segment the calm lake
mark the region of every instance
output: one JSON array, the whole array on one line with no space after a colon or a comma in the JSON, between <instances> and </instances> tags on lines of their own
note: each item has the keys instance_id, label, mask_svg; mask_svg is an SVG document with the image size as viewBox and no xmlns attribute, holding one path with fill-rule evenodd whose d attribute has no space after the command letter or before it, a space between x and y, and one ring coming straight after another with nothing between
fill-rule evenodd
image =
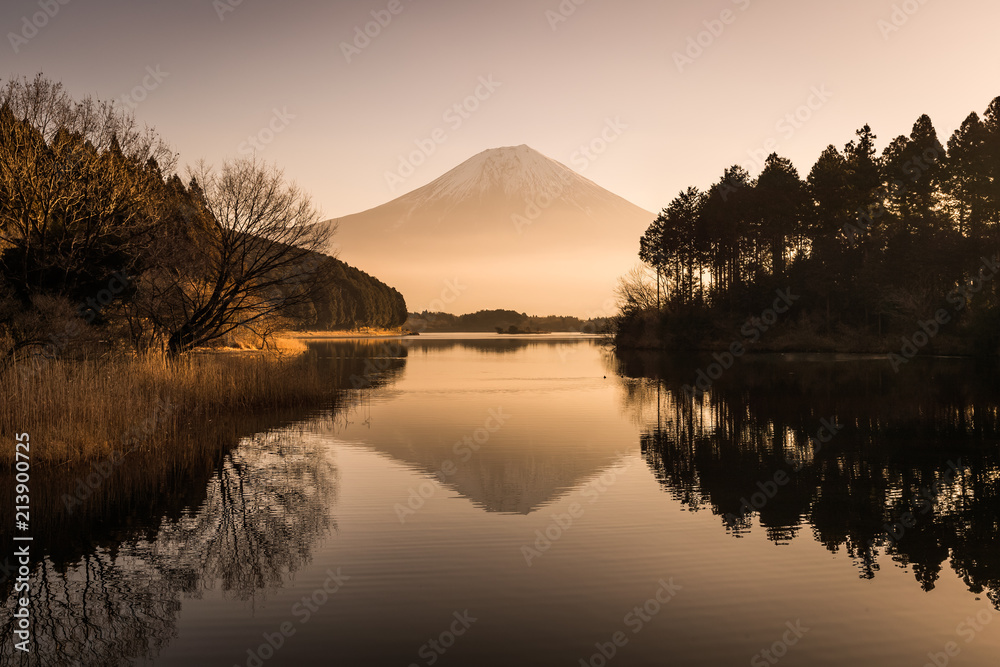
<instances>
[{"instance_id":1,"label":"calm lake","mask_svg":"<svg viewBox=\"0 0 1000 667\"><path fill-rule=\"evenodd\" d=\"M127 464L69 515L55 481L40 514L51 517L32 566L35 651L26 659L12 649L10 613L3 614L0 660L9 665L348 666L701 666L756 665L993 666L1000 658L1000 385L996 368L965 360L919 360L895 373L885 359L757 355L724 370L709 357L615 356L596 339L579 336L522 337L425 335L400 341L365 340L313 345L310 353L333 381L352 388L335 408L308 414L261 415L258 423L205 425L206 452L157 465ZM718 376L702 395L689 392L701 370ZM12 581L0 585L7 612L14 608Z\"/></svg>"}]
</instances>

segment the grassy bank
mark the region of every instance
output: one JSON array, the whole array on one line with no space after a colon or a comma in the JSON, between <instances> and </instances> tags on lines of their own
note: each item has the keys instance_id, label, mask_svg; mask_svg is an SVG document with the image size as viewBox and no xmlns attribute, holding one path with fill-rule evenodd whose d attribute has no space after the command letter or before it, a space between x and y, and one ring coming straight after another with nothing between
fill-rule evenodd
<instances>
[{"instance_id":1,"label":"grassy bank","mask_svg":"<svg viewBox=\"0 0 1000 667\"><path fill-rule=\"evenodd\" d=\"M313 331L291 332L284 334L285 339L289 344L294 341L344 339L359 338L382 337L397 337L406 335L401 328L386 329L372 328L362 328L349 331Z\"/></svg>"},{"instance_id":2,"label":"grassy bank","mask_svg":"<svg viewBox=\"0 0 1000 667\"><path fill-rule=\"evenodd\" d=\"M321 407L330 403L336 388L331 378L322 376L318 367L303 356L287 358L271 354L198 354L174 360L156 356L85 361L42 361L8 371L0 381L0 443L0 460L7 462L13 458L15 434L24 432L31 435L33 463L55 464L101 459L114 453L153 451L172 445L181 434L220 416L296 407Z\"/></svg>"}]
</instances>

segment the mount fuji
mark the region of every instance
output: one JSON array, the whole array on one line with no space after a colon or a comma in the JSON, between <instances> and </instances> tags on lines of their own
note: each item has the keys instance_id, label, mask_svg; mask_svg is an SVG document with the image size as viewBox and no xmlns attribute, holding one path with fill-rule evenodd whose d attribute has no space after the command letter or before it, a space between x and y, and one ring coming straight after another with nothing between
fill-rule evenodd
<instances>
[{"instance_id":1,"label":"mount fuji","mask_svg":"<svg viewBox=\"0 0 1000 667\"><path fill-rule=\"evenodd\" d=\"M637 263L639 239L655 215L602 188L562 164L524 145L483 151L427 185L368 211L329 221L338 225L332 248L340 258L392 284L405 295L410 311L470 312L483 309L508 308L539 315L552 314L586 316L611 315L609 304L617 278Z\"/></svg>"}]
</instances>

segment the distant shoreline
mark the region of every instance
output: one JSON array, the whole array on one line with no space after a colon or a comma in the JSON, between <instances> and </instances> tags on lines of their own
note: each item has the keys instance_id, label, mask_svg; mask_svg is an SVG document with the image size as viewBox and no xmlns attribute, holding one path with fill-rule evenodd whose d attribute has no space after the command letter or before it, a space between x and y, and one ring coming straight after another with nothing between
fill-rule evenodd
<instances>
[{"instance_id":1,"label":"distant shoreline","mask_svg":"<svg viewBox=\"0 0 1000 667\"><path fill-rule=\"evenodd\" d=\"M320 331L288 332L282 335L283 338L299 340L319 340L385 337L389 338L394 337L407 337L413 334L399 330L374 330L342 331Z\"/></svg>"}]
</instances>

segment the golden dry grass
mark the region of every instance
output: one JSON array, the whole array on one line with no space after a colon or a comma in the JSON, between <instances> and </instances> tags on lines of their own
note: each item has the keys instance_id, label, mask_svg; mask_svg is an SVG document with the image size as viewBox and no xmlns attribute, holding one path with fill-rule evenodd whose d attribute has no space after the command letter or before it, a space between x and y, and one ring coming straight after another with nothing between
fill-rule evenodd
<instances>
[{"instance_id":1,"label":"golden dry grass","mask_svg":"<svg viewBox=\"0 0 1000 667\"><path fill-rule=\"evenodd\" d=\"M171 445L179 431L210 419L214 415L249 414L259 411L304 406L319 408L330 402L335 390L331 378L322 378L317 367L301 357L287 358L269 354L226 355L222 354L198 354L175 360L157 356L90 361L42 361L10 370L0 378L0 444L0 461L13 459L15 433L30 433L34 462L56 463L86 461L126 450L142 451Z\"/></svg>"}]
</instances>

